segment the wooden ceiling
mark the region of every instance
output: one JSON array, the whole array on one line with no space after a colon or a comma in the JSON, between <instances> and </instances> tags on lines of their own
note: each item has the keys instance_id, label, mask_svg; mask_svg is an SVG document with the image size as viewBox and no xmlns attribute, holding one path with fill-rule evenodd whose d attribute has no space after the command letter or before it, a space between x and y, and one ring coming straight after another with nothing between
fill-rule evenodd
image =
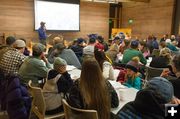
<instances>
[{"instance_id":1,"label":"wooden ceiling","mask_svg":"<svg viewBox=\"0 0 180 119\"><path fill-rule=\"evenodd\" d=\"M145 2L146 3L151 1L149 0L80 0L83 1L96 2L101 2L112 3L125 2Z\"/></svg>"}]
</instances>

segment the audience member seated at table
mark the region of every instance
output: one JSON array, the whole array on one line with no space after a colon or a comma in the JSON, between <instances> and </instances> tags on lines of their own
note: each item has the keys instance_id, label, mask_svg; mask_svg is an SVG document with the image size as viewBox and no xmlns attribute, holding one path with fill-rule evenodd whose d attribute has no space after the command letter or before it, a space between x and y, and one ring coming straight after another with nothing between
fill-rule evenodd
<instances>
[{"instance_id":1,"label":"audience member seated at table","mask_svg":"<svg viewBox=\"0 0 180 119\"><path fill-rule=\"evenodd\" d=\"M25 56L29 56L30 54L30 52L26 46L23 53ZM22 39L25 43L26 45L26 40L24 38L20 38L21 41Z\"/></svg>"},{"instance_id":2,"label":"audience member seated at table","mask_svg":"<svg viewBox=\"0 0 180 119\"><path fill-rule=\"evenodd\" d=\"M175 39L173 42L172 40L172 45L173 45L178 49L180 48L177 47L178 43Z\"/></svg>"},{"instance_id":3,"label":"audience member seated at table","mask_svg":"<svg viewBox=\"0 0 180 119\"><path fill-rule=\"evenodd\" d=\"M90 56L94 56L94 52L96 40L95 38L89 38L89 42L87 46L83 48L83 57Z\"/></svg>"},{"instance_id":4,"label":"audience member seated at table","mask_svg":"<svg viewBox=\"0 0 180 119\"><path fill-rule=\"evenodd\" d=\"M115 80L113 67L112 66L108 59L107 58L104 52L105 51L100 51L97 49L95 49L94 55L95 53L95 58L99 64L100 67L102 71L103 75L106 80Z\"/></svg>"},{"instance_id":5,"label":"audience member seated at table","mask_svg":"<svg viewBox=\"0 0 180 119\"><path fill-rule=\"evenodd\" d=\"M167 68L168 66L169 64L170 66L170 62L172 58L171 57L171 50L170 52L169 48L164 48L160 50L160 55L157 57L153 57L153 58L150 64L150 67L159 68Z\"/></svg>"},{"instance_id":6,"label":"audience member seated at table","mask_svg":"<svg viewBox=\"0 0 180 119\"><path fill-rule=\"evenodd\" d=\"M161 42L166 41L166 38L167 40L169 36L168 35L168 34L164 34L160 41Z\"/></svg>"},{"instance_id":7,"label":"audience member seated at table","mask_svg":"<svg viewBox=\"0 0 180 119\"><path fill-rule=\"evenodd\" d=\"M26 57L20 52L22 51L14 48L16 39L13 37L8 37L6 40L7 46L4 46L0 51L0 67L5 75L7 75L12 74L17 75L19 69L21 65L24 61ZM23 43L25 42L21 41L23 42L19 41L21 42L16 42L16 45L19 45L17 46L22 45L20 46L24 45ZM22 49L23 51L23 48Z\"/></svg>"},{"instance_id":8,"label":"audience member seated at table","mask_svg":"<svg viewBox=\"0 0 180 119\"><path fill-rule=\"evenodd\" d=\"M147 83L146 87L138 92L134 101L128 103L121 108L117 115L119 119L164 119L165 117L165 104L171 102L173 98L173 87L171 83L166 79L161 77L154 77Z\"/></svg>"},{"instance_id":9,"label":"audience member seated at table","mask_svg":"<svg viewBox=\"0 0 180 119\"><path fill-rule=\"evenodd\" d=\"M175 56L174 56L171 64L173 72L174 74L175 72L175 74L177 78L177 79L168 80L173 84L174 90L174 96L178 98L179 100L180 98L180 54ZM165 77L169 75L171 73L165 69L162 73L161 76Z\"/></svg>"},{"instance_id":10,"label":"audience member seated at table","mask_svg":"<svg viewBox=\"0 0 180 119\"><path fill-rule=\"evenodd\" d=\"M117 56L119 52L117 48L116 49L115 45L111 45L108 51L107 51L104 53L108 56L106 57L109 57L113 64L114 63L117 61L118 61L118 57Z\"/></svg>"},{"instance_id":11,"label":"audience member seated at table","mask_svg":"<svg viewBox=\"0 0 180 119\"><path fill-rule=\"evenodd\" d=\"M162 49L166 47L167 45L165 41L163 41L159 43L160 47L160 49Z\"/></svg>"},{"instance_id":12,"label":"audience member seated at table","mask_svg":"<svg viewBox=\"0 0 180 119\"><path fill-rule=\"evenodd\" d=\"M150 56L150 51L147 46L145 41L141 40L143 41L140 41L139 49L143 54L144 57L147 58Z\"/></svg>"},{"instance_id":13,"label":"audience member seated at table","mask_svg":"<svg viewBox=\"0 0 180 119\"><path fill-rule=\"evenodd\" d=\"M119 45L121 44L121 40L120 37L116 36L113 41L114 43L111 45L113 46L115 50L119 52Z\"/></svg>"},{"instance_id":14,"label":"audience member seated at table","mask_svg":"<svg viewBox=\"0 0 180 119\"><path fill-rule=\"evenodd\" d=\"M71 46L71 48L74 52L79 60L80 63L82 63L83 52L83 48L84 40L83 38L79 38L78 37L77 42L75 45Z\"/></svg>"},{"instance_id":15,"label":"audience member seated at table","mask_svg":"<svg viewBox=\"0 0 180 119\"><path fill-rule=\"evenodd\" d=\"M166 44L168 48L172 51L178 51L178 48L177 50L176 46L173 45L170 39L166 39Z\"/></svg>"},{"instance_id":16,"label":"audience member seated at table","mask_svg":"<svg viewBox=\"0 0 180 119\"><path fill-rule=\"evenodd\" d=\"M51 67L45 56L44 51L45 53L45 46L39 43L35 44L32 48L32 56L28 57L21 66L18 73L19 73L19 74L22 79L20 82L23 83L27 84L29 80L32 80L33 85L39 86L38 82L41 81L42 83L42 79L46 78L47 77L47 73L48 71Z\"/></svg>"},{"instance_id":17,"label":"audience member seated at table","mask_svg":"<svg viewBox=\"0 0 180 119\"><path fill-rule=\"evenodd\" d=\"M65 96L68 91L72 86L73 85L73 81L70 76L66 70L66 65L67 65L66 61L58 57L57 57L54 62L54 69L50 70L48 73L47 79L45 84L43 88L44 95L46 106L46 114L49 115L58 113L63 111L63 106L61 100L63 98L63 94Z\"/></svg>"},{"instance_id":18,"label":"audience member seated at table","mask_svg":"<svg viewBox=\"0 0 180 119\"><path fill-rule=\"evenodd\" d=\"M70 41L69 40L68 47L66 48L71 49L71 47L73 47L77 45L77 39L72 39L74 40Z\"/></svg>"},{"instance_id":19,"label":"audience member seated at table","mask_svg":"<svg viewBox=\"0 0 180 119\"><path fill-rule=\"evenodd\" d=\"M6 39L6 45L12 47L15 41L16 41L15 37L11 36L8 36Z\"/></svg>"},{"instance_id":20,"label":"audience member seated at table","mask_svg":"<svg viewBox=\"0 0 180 119\"><path fill-rule=\"evenodd\" d=\"M26 45L24 41L19 39L17 39L14 44L13 47L19 51L19 52L25 56L24 53Z\"/></svg>"},{"instance_id":21,"label":"audience member seated at table","mask_svg":"<svg viewBox=\"0 0 180 119\"><path fill-rule=\"evenodd\" d=\"M103 37L99 35L98 37L97 35L97 40L98 40L100 44L102 44L104 48L104 51L105 53L108 49L108 44L105 42Z\"/></svg>"},{"instance_id":22,"label":"audience member seated at table","mask_svg":"<svg viewBox=\"0 0 180 119\"><path fill-rule=\"evenodd\" d=\"M95 48L100 49L98 50L104 51L104 44L101 43L103 43L102 38L102 36L97 36L96 41Z\"/></svg>"},{"instance_id":23,"label":"audience member seated at table","mask_svg":"<svg viewBox=\"0 0 180 119\"><path fill-rule=\"evenodd\" d=\"M81 75L79 80L76 81L73 86L70 90L69 95L68 102L71 106L82 109L90 109L97 110L99 119L110 119L110 111L111 107L113 108L118 107L119 103L118 97L116 92L110 83L103 78L101 70L99 65L97 61L93 58L88 58L83 62Z\"/></svg>"},{"instance_id":24,"label":"audience member seated at table","mask_svg":"<svg viewBox=\"0 0 180 119\"><path fill-rule=\"evenodd\" d=\"M157 41L157 38L155 36L151 35L149 35L147 39L146 45L148 48L150 52L151 55L153 51L155 49L159 49L159 45Z\"/></svg>"},{"instance_id":25,"label":"audience member seated at table","mask_svg":"<svg viewBox=\"0 0 180 119\"><path fill-rule=\"evenodd\" d=\"M64 41L63 36L56 36L58 37L54 37L53 40L52 45L54 46L59 43L65 44L64 43ZM53 48L54 47L49 47L48 51L48 55L51 51L52 53Z\"/></svg>"},{"instance_id":26,"label":"audience member seated at table","mask_svg":"<svg viewBox=\"0 0 180 119\"><path fill-rule=\"evenodd\" d=\"M74 52L70 49L66 49L65 45L63 43L59 43L55 45L54 45L51 51L49 51L48 56L48 60L51 64L52 62L53 64L55 57L59 57L63 59L67 62L68 65L72 65L76 67L77 68L81 68L81 65L77 57Z\"/></svg>"},{"instance_id":27,"label":"audience member seated at table","mask_svg":"<svg viewBox=\"0 0 180 119\"><path fill-rule=\"evenodd\" d=\"M130 40L126 39L124 40L123 41L119 48L119 53L120 51L122 55L126 49L130 48Z\"/></svg>"},{"instance_id":28,"label":"audience member seated at table","mask_svg":"<svg viewBox=\"0 0 180 119\"><path fill-rule=\"evenodd\" d=\"M132 47L124 51L122 62L123 63L128 63L132 58L137 56L138 57L139 57L141 63L145 65L147 62L147 61L143 55L141 51L138 51L139 42L135 40L131 41L130 47Z\"/></svg>"},{"instance_id":29,"label":"audience member seated at table","mask_svg":"<svg viewBox=\"0 0 180 119\"><path fill-rule=\"evenodd\" d=\"M141 88L141 84L142 86L141 82L141 78L139 77L140 75L139 71L138 73L139 69L139 61L138 57L134 57L132 60L127 63L126 68L125 82L124 85L128 87L132 87L137 89L140 90Z\"/></svg>"},{"instance_id":30,"label":"audience member seated at table","mask_svg":"<svg viewBox=\"0 0 180 119\"><path fill-rule=\"evenodd\" d=\"M171 35L170 40L171 38L171 42L176 41L176 36L175 35Z\"/></svg>"}]
</instances>

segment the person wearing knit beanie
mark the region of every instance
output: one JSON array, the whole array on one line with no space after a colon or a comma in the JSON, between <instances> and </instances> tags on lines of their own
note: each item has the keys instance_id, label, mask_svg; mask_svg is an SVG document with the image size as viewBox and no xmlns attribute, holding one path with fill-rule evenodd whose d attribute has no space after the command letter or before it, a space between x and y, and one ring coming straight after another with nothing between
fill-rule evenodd
<instances>
[{"instance_id":1,"label":"person wearing knit beanie","mask_svg":"<svg viewBox=\"0 0 180 119\"><path fill-rule=\"evenodd\" d=\"M62 94L66 95L67 91L71 88L73 84L73 80L71 79L70 75L67 71L66 68L67 64L65 60L59 57L56 57L53 65L54 67L54 69L51 69L48 73L47 79L45 84L43 88L43 90L46 106L46 114L49 115L58 113L63 111L63 106L61 101L62 97Z\"/></svg>"},{"instance_id":2,"label":"person wearing knit beanie","mask_svg":"<svg viewBox=\"0 0 180 119\"><path fill-rule=\"evenodd\" d=\"M140 75L139 72L139 59L138 57L134 57L133 59L126 64L126 68L127 72L125 76L126 82L123 84L128 87L132 87L137 89L140 90L141 88L141 78L138 76Z\"/></svg>"}]
</instances>

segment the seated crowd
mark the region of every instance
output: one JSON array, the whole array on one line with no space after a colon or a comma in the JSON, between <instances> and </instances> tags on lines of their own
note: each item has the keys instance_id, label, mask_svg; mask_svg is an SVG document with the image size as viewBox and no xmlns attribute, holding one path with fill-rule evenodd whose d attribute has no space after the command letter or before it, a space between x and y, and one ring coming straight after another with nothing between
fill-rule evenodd
<instances>
[{"instance_id":1,"label":"seated crowd","mask_svg":"<svg viewBox=\"0 0 180 119\"><path fill-rule=\"evenodd\" d=\"M172 35L170 39L166 36L159 40L159 42L155 36L149 36L146 40L132 39L125 39L125 37L116 36L109 46L106 42L103 37L96 34L90 34L88 40L79 37L67 46L63 37L55 37L53 40L53 46L48 49L42 43L35 43L30 51L26 46L26 40L22 38L17 38L10 36L6 38L6 45L0 45L0 105L1 111L7 111L8 115L10 119L28 119L30 115L32 99L28 84L31 79L33 86L42 88L44 98L46 106L46 115L52 115L64 111L62 101L65 98L70 106L81 109L96 110L98 114L98 119L134 119L138 118L147 119L161 119L165 118L165 104L169 103L174 104L180 104L180 95L179 91L180 87L180 40L173 35ZM117 108L121 103L118 92L115 89L111 83L112 80L129 88L134 88L138 91L134 101L129 102L122 107L116 114L111 111L112 108ZM151 79L145 79L147 72L146 67L160 68L164 69L161 74ZM73 79L67 68L68 65L72 65L81 71L79 78ZM119 71L116 77L115 73L115 69ZM170 75L174 79L169 79Z\"/></svg>"}]
</instances>

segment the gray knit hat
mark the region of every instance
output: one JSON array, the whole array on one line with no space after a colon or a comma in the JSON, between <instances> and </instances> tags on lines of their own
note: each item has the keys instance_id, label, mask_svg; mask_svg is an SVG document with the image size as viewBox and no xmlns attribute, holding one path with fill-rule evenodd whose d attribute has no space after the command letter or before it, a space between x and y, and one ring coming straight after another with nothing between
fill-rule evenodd
<instances>
[{"instance_id":1,"label":"gray knit hat","mask_svg":"<svg viewBox=\"0 0 180 119\"><path fill-rule=\"evenodd\" d=\"M67 62L63 59L59 57L56 57L54 61L54 65L53 63L54 69L57 69L61 66L66 66L67 64Z\"/></svg>"}]
</instances>

